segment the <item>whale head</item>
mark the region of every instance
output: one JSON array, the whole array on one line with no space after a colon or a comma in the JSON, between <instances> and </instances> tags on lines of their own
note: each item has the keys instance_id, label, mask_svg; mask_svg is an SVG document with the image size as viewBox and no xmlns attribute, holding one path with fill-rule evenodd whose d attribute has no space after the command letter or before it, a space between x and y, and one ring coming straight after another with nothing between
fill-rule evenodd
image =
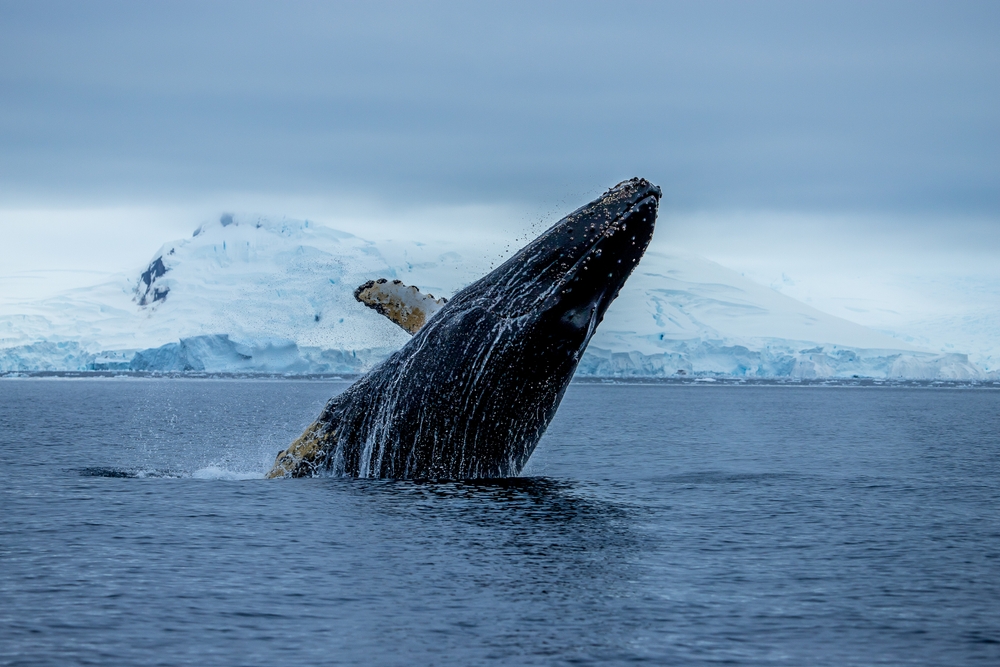
<instances>
[{"instance_id":1,"label":"whale head","mask_svg":"<svg viewBox=\"0 0 1000 667\"><path fill-rule=\"evenodd\" d=\"M491 273L459 292L437 317L442 325L455 318L467 321L472 311L497 332L515 332L524 339L518 347L524 352L543 356L570 357L575 366L606 311L639 261L652 238L661 190L644 179L635 178L618 184L596 200L569 214Z\"/></svg>"}]
</instances>

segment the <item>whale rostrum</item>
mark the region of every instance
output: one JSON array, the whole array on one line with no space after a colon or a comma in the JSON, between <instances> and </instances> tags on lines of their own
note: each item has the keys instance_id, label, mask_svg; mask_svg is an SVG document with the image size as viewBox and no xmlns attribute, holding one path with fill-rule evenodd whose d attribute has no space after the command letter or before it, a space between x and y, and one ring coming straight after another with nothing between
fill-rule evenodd
<instances>
[{"instance_id":1,"label":"whale rostrum","mask_svg":"<svg viewBox=\"0 0 1000 667\"><path fill-rule=\"evenodd\" d=\"M594 201L569 214L489 274L456 293L447 303L398 283L372 281L358 288L355 296L415 335L400 349L327 403L317 420L277 458L268 477L298 477L328 474L383 478L440 479L498 478L519 475L554 415L577 366L603 315L644 253L653 233L661 191L647 180L635 178L619 184Z\"/></svg>"}]
</instances>

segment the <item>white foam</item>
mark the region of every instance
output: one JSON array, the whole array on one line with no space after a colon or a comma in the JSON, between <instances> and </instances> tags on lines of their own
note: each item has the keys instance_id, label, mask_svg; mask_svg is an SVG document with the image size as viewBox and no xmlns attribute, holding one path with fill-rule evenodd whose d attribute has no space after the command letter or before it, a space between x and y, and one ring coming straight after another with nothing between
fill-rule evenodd
<instances>
[{"instance_id":1,"label":"white foam","mask_svg":"<svg viewBox=\"0 0 1000 667\"><path fill-rule=\"evenodd\" d=\"M228 470L214 465L211 465L193 472L191 477L196 479L211 480L240 481L254 479L264 479L265 473L260 471L254 472Z\"/></svg>"}]
</instances>

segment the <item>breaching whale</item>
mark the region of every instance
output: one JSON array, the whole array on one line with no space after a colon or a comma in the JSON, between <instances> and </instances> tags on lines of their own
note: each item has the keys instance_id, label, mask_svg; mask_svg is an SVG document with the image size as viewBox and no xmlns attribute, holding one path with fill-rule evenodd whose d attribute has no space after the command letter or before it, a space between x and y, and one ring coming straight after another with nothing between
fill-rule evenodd
<instances>
[{"instance_id":1,"label":"breaching whale","mask_svg":"<svg viewBox=\"0 0 1000 667\"><path fill-rule=\"evenodd\" d=\"M643 254L651 238L661 191L647 180L635 178L619 184L594 201L568 215L492 272L465 288L436 311L402 348L327 403L317 420L292 445L279 454L268 477L302 477L325 473L374 478L457 479L509 477L519 474L551 420L597 325Z\"/></svg>"}]
</instances>

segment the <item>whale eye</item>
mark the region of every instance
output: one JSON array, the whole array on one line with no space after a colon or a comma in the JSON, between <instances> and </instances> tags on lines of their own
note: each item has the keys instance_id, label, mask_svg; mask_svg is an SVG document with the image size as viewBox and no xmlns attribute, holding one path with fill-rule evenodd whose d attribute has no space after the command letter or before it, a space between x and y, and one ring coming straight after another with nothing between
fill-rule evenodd
<instances>
[{"instance_id":1,"label":"whale eye","mask_svg":"<svg viewBox=\"0 0 1000 667\"><path fill-rule=\"evenodd\" d=\"M585 329L589 325L593 311L593 306L586 306L569 310L561 318L563 322L577 329Z\"/></svg>"}]
</instances>

